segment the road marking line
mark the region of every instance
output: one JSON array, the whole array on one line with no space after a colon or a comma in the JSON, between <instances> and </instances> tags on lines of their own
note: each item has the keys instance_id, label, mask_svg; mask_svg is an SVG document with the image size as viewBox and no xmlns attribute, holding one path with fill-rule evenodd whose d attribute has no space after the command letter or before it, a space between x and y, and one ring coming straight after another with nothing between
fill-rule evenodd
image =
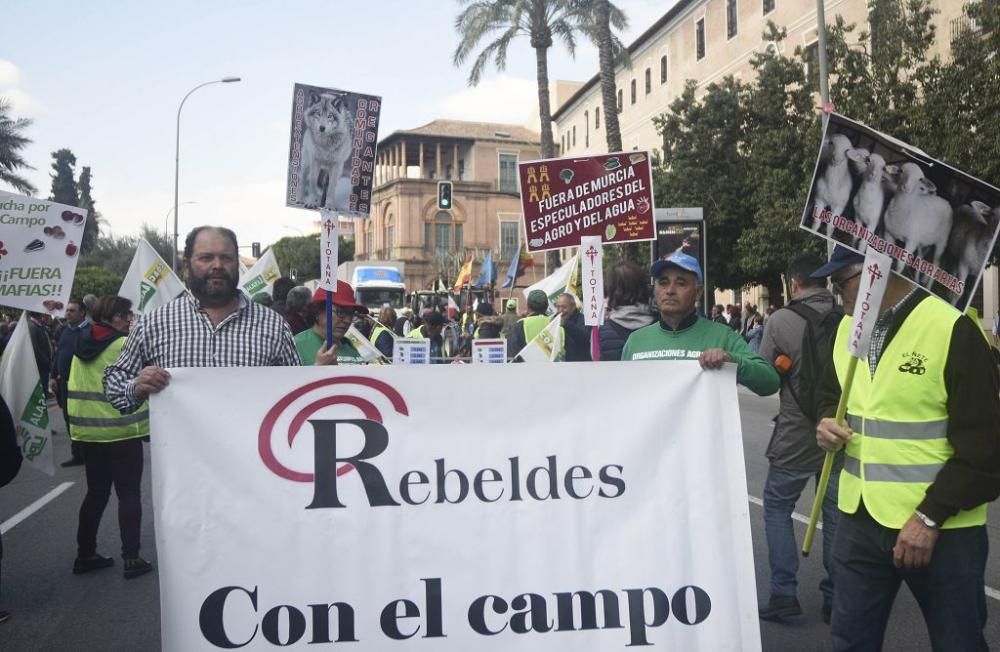
<instances>
[{"instance_id":1,"label":"road marking line","mask_svg":"<svg viewBox=\"0 0 1000 652\"><path fill-rule=\"evenodd\" d=\"M985 592L987 596L996 600L1000 601L1000 591L999 591L986 585ZM792 512L792 518L795 520L808 525L809 518L796 512ZM755 505L763 507L763 500L752 495L748 495L749 502ZM817 529L822 531L822 523L821 521L817 523Z\"/></svg>"},{"instance_id":2,"label":"road marking line","mask_svg":"<svg viewBox=\"0 0 1000 652\"><path fill-rule=\"evenodd\" d=\"M0 534L4 534L39 510L75 484L74 482L63 482L22 510L7 520L0 524Z\"/></svg>"}]
</instances>

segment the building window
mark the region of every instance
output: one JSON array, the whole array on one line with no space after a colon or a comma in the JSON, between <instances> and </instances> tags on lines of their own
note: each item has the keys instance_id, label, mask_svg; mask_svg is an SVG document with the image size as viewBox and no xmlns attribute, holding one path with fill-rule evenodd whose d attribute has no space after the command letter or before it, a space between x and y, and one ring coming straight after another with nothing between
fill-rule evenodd
<instances>
[{"instance_id":1,"label":"building window","mask_svg":"<svg viewBox=\"0 0 1000 652\"><path fill-rule=\"evenodd\" d=\"M432 250L433 245L432 232L432 223L428 222L424 224L424 250L428 252Z\"/></svg>"},{"instance_id":2,"label":"building window","mask_svg":"<svg viewBox=\"0 0 1000 652\"><path fill-rule=\"evenodd\" d=\"M461 252L463 249L463 224L455 224L455 250Z\"/></svg>"},{"instance_id":3,"label":"building window","mask_svg":"<svg viewBox=\"0 0 1000 652\"><path fill-rule=\"evenodd\" d=\"M637 84L635 79L633 78L630 83L630 103L634 105L637 100Z\"/></svg>"},{"instance_id":4,"label":"building window","mask_svg":"<svg viewBox=\"0 0 1000 652\"><path fill-rule=\"evenodd\" d=\"M699 61L705 57L706 44L705 41L705 23L704 18L701 19L696 22L696 57Z\"/></svg>"},{"instance_id":5,"label":"building window","mask_svg":"<svg viewBox=\"0 0 1000 652\"><path fill-rule=\"evenodd\" d=\"M767 14L774 10L776 4L776 0L763 0L763 14Z\"/></svg>"},{"instance_id":6,"label":"building window","mask_svg":"<svg viewBox=\"0 0 1000 652\"><path fill-rule=\"evenodd\" d=\"M660 83L663 84L667 82L667 59L666 55L660 57Z\"/></svg>"},{"instance_id":7,"label":"building window","mask_svg":"<svg viewBox=\"0 0 1000 652\"><path fill-rule=\"evenodd\" d=\"M576 145L576 126L575 124L572 128L572 137L571 139L572 145L570 146L575 147Z\"/></svg>"},{"instance_id":8,"label":"building window","mask_svg":"<svg viewBox=\"0 0 1000 652\"><path fill-rule=\"evenodd\" d=\"M727 20L727 37L732 38L737 35L738 31L737 16L737 0L727 0L727 6L726 10Z\"/></svg>"},{"instance_id":9,"label":"building window","mask_svg":"<svg viewBox=\"0 0 1000 652\"><path fill-rule=\"evenodd\" d=\"M621 113L623 109L623 93L622 89L618 89L617 96L617 113Z\"/></svg>"},{"instance_id":10,"label":"building window","mask_svg":"<svg viewBox=\"0 0 1000 652\"><path fill-rule=\"evenodd\" d=\"M439 253L444 253L450 251L452 225L448 223L435 223L435 251Z\"/></svg>"},{"instance_id":11,"label":"building window","mask_svg":"<svg viewBox=\"0 0 1000 652\"><path fill-rule=\"evenodd\" d=\"M519 223L515 221L500 221L500 261L510 261L517 255L520 246L519 237Z\"/></svg>"},{"instance_id":12,"label":"building window","mask_svg":"<svg viewBox=\"0 0 1000 652\"><path fill-rule=\"evenodd\" d=\"M585 110L584 117L585 147L589 148L589 130L590 126L589 119L589 112Z\"/></svg>"},{"instance_id":13,"label":"building window","mask_svg":"<svg viewBox=\"0 0 1000 652\"><path fill-rule=\"evenodd\" d=\"M370 260L374 252L374 235L372 227L372 219L366 220L365 235L365 252Z\"/></svg>"},{"instance_id":14,"label":"building window","mask_svg":"<svg viewBox=\"0 0 1000 652\"><path fill-rule=\"evenodd\" d=\"M518 154L511 154L499 153L499 192L518 193Z\"/></svg>"},{"instance_id":15,"label":"building window","mask_svg":"<svg viewBox=\"0 0 1000 652\"><path fill-rule=\"evenodd\" d=\"M818 41L806 46L803 55L807 88L814 89L819 89L819 46Z\"/></svg>"},{"instance_id":16,"label":"building window","mask_svg":"<svg viewBox=\"0 0 1000 652\"><path fill-rule=\"evenodd\" d=\"M390 213L386 220L384 230L384 245L386 252L386 258L392 258L392 250L394 246L394 216Z\"/></svg>"},{"instance_id":17,"label":"building window","mask_svg":"<svg viewBox=\"0 0 1000 652\"><path fill-rule=\"evenodd\" d=\"M595 109L595 129L600 129L600 108L598 107L596 108Z\"/></svg>"},{"instance_id":18,"label":"building window","mask_svg":"<svg viewBox=\"0 0 1000 652\"><path fill-rule=\"evenodd\" d=\"M651 85L651 69L646 67L645 72L645 79L644 77L645 86L644 90L646 95L650 94L652 86Z\"/></svg>"}]
</instances>

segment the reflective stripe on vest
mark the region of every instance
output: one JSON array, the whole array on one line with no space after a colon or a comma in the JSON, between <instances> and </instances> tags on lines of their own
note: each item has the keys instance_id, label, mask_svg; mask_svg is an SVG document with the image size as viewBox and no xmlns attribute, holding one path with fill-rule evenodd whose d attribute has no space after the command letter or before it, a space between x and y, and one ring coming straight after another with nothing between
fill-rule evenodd
<instances>
[{"instance_id":1,"label":"reflective stripe on vest","mask_svg":"<svg viewBox=\"0 0 1000 652\"><path fill-rule=\"evenodd\" d=\"M948 440L947 390L945 386L944 371L950 347L953 326L962 313L932 297L927 297L913 309L883 352L873 377L867 360L859 361L847 405L847 423L855 434L845 446L845 463L840 479L838 505L843 512L854 513L862 499L868 511L877 522L889 528L900 529L923 500L928 487L954 452ZM846 318L840 325L834 347L834 364L842 387L850 359L846 346L852 320ZM986 520L986 505L962 511L943 522L946 529L983 525Z\"/></svg>"},{"instance_id":2,"label":"reflective stripe on vest","mask_svg":"<svg viewBox=\"0 0 1000 652\"><path fill-rule=\"evenodd\" d=\"M369 339L372 344L376 344L379 337L382 333L388 330L385 326L378 324L372 331Z\"/></svg>"},{"instance_id":3,"label":"reflective stripe on vest","mask_svg":"<svg viewBox=\"0 0 1000 652\"><path fill-rule=\"evenodd\" d=\"M117 360L126 338L122 337L114 341L93 360L86 361L74 356L67 385L67 423L72 440L90 442L112 442L142 437L149 435L148 408L145 404L136 412L123 415L107 401L103 391L103 374L106 367Z\"/></svg>"}]
</instances>

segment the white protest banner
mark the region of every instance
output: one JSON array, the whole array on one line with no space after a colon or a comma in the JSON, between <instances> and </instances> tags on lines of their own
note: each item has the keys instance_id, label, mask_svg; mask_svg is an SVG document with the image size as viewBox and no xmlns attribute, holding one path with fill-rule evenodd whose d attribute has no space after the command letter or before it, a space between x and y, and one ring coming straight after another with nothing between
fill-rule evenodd
<instances>
[{"instance_id":1,"label":"white protest banner","mask_svg":"<svg viewBox=\"0 0 1000 652\"><path fill-rule=\"evenodd\" d=\"M239 287L251 298L255 295L262 292L270 295L272 291L274 282L281 276L272 246L258 260L248 272L239 278Z\"/></svg>"},{"instance_id":2,"label":"white protest banner","mask_svg":"<svg viewBox=\"0 0 1000 652\"><path fill-rule=\"evenodd\" d=\"M523 290L523 294L526 298L531 291L538 289L544 291L549 298L550 303L554 304L559 294L566 292L570 281L579 264L579 252L567 262L552 273L536 283Z\"/></svg>"},{"instance_id":3,"label":"white protest banner","mask_svg":"<svg viewBox=\"0 0 1000 652\"><path fill-rule=\"evenodd\" d=\"M169 264L164 261L150 244L141 237L134 255L118 294L132 302L133 310L137 315L141 315L167 303L182 293L186 287L172 271Z\"/></svg>"},{"instance_id":4,"label":"white protest banner","mask_svg":"<svg viewBox=\"0 0 1000 652\"><path fill-rule=\"evenodd\" d=\"M151 462L160 587L162 649L167 652L234 647L305 650L343 642L358 650L510 651L653 650L761 650L754 570L734 365L706 373L695 361L603 365L362 367L343 374L332 368L171 368L171 384L151 399ZM587 396L600 386L601 400L579 401L572 410L553 410L550 392L520 392L517 408L532 417L515 428L483 420L482 387L492 387L559 388L570 396ZM453 423L478 424L474 438L466 429L442 427L442 413ZM607 431L607 406L618 407L614 436Z\"/></svg>"},{"instance_id":5,"label":"white protest banner","mask_svg":"<svg viewBox=\"0 0 1000 652\"><path fill-rule=\"evenodd\" d=\"M1000 189L929 157L925 152L836 113L830 114L800 227L862 253L871 247L893 259L893 271L963 311L968 309L1000 229Z\"/></svg>"},{"instance_id":6,"label":"white protest banner","mask_svg":"<svg viewBox=\"0 0 1000 652\"><path fill-rule=\"evenodd\" d=\"M560 316L556 315L545 328L536 335L515 357L519 357L525 362L555 362L564 351L563 332Z\"/></svg>"},{"instance_id":7,"label":"white protest banner","mask_svg":"<svg viewBox=\"0 0 1000 652\"><path fill-rule=\"evenodd\" d=\"M0 360L0 391L14 419L19 438L18 442L25 460L32 466L50 476L54 476L55 470L46 402L30 337L27 313L23 311Z\"/></svg>"},{"instance_id":8,"label":"white protest banner","mask_svg":"<svg viewBox=\"0 0 1000 652\"><path fill-rule=\"evenodd\" d=\"M430 340L425 338L406 338L398 337L394 339L393 348L393 364L430 364Z\"/></svg>"},{"instance_id":9,"label":"white protest banner","mask_svg":"<svg viewBox=\"0 0 1000 652\"><path fill-rule=\"evenodd\" d=\"M320 271L319 286L331 292L336 292L338 259L339 255L338 244L339 233L338 218L336 214L324 209L320 211L321 215L320 244Z\"/></svg>"},{"instance_id":10,"label":"white protest banner","mask_svg":"<svg viewBox=\"0 0 1000 652\"><path fill-rule=\"evenodd\" d=\"M502 338L496 339L473 339L471 345L471 357L473 363L484 364L503 364L507 362L506 355L506 340Z\"/></svg>"},{"instance_id":11,"label":"white protest banner","mask_svg":"<svg viewBox=\"0 0 1000 652\"><path fill-rule=\"evenodd\" d=\"M863 359L867 358L872 331L879 314L884 294L888 284L892 262L889 257L870 247L866 250L854 312L852 317L851 334L847 344L851 355Z\"/></svg>"},{"instance_id":12,"label":"white protest banner","mask_svg":"<svg viewBox=\"0 0 1000 652\"><path fill-rule=\"evenodd\" d=\"M26 196L0 191L0 223L3 227L0 233L0 304L61 317L69 300L88 211L79 208Z\"/></svg>"},{"instance_id":13,"label":"white protest banner","mask_svg":"<svg viewBox=\"0 0 1000 652\"><path fill-rule=\"evenodd\" d=\"M381 109L381 97L329 88L298 84L294 84L289 159L287 178L286 206L310 209L326 209L346 215L365 218L369 216L371 195L373 187L378 126Z\"/></svg>"},{"instance_id":14,"label":"white protest banner","mask_svg":"<svg viewBox=\"0 0 1000 652\"><path fill-rule=\"evenodd\" d=\"M582 256L582 300L585 326L601 326L604 321L603 248L601 236L587 236L581 238L580 249Z\"/></svg>"},{"instance_id":15,"label":"white protest banner","mask_svg":"<svg viewBox=\"0 0 1000 652\"><path fill-rule=\"evenodd\" d=\"M350 342L358 352L364 362L371 363L384 360L383 354L352 324L345 333L344 337Z\"/></svg>"}]
</instances>

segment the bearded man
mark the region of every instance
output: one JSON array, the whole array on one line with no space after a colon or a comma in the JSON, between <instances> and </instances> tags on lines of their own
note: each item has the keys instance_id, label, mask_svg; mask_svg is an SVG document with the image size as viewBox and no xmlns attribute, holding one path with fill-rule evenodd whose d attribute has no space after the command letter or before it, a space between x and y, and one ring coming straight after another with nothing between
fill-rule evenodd
<instances>
[{"instance_id":1,"label":"bearded man","mask_svg":"<svg viewBox=\"0 0 1000 652\"><path fill-rule=\"evenodd\" d=\"M202 226L191 231L186 238L182 262L188 290L169 303L144 315L129 336L117 361L105 369L104 387L108 402L124 413L135 411L150 395L165 389L170 379L168 367L299 366L299 359L289 326L277 312L249 300L238 288L238 245L235 233L226 228Z\"/></svg>"}]
</instances>

